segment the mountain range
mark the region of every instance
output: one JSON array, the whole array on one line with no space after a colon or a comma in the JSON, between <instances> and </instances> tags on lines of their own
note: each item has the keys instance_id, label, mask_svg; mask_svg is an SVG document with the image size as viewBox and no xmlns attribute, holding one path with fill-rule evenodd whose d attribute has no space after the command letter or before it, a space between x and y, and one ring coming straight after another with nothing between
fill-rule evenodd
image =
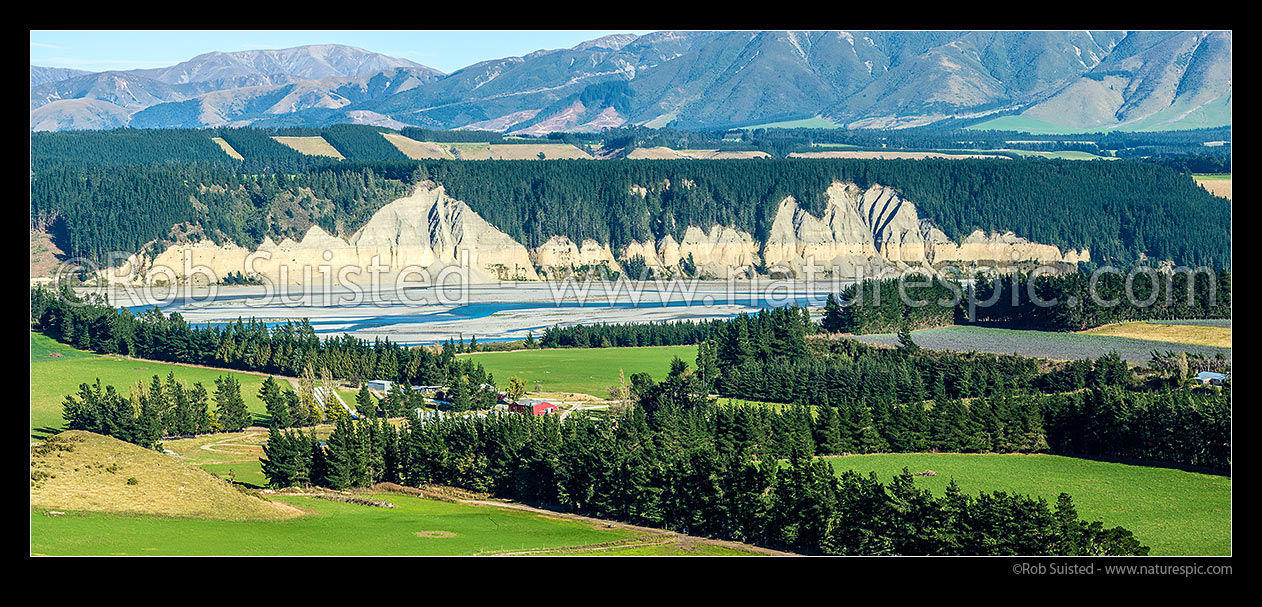
<instances>
[{"instance_id":1,"label":"mountain range","mask_svg":"<svg viewBox=\"0 0 1262 607\"><path fill-rule=\"evenodd\" d=\"M286 49L207 53L166 68L98 72L31 66L31 129L36 130L242 126L319 126L341 122L450 129L482 129L534 136L557 131L588 131L633 124L652 127L725 128L775 123L832 124L854 128L898 128L932 124L975 124L1020 130L1165 129L1231 125L1231 32L1024 31L1020 32L663 31L644 35L610 35L563 49L480 62L449 74L406 60L343 45L316 45Z\"/></svg>"}]
</instances>

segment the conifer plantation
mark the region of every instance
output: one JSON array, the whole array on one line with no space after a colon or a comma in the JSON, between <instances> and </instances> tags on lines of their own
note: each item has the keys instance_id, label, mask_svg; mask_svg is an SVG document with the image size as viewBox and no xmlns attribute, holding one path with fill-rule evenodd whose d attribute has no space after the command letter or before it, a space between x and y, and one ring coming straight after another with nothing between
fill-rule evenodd
<instances>
[{"instance_id":1,"label":"conifer plantation","mask_svg":"<svg viewBox=\"0 0 1262 607\"><path fill-rule=\"evenodd\" d=\"M1028 239L1066 249L1090 249L1093 260L1127 268L1145 258L1171 260L1177 265L1230 268L1230 206L1197 186L1188 175L1153 162L1087 162L1032 159L941 159L903 160L776 158L743 161L735 172L727 161L693 160L583 161L409 161L373 127L340 125L323 128L167 130L43 133L32 134L31 228L50 232L66 254L113 266L109 251L134 251L156 239L160 250L177 224L195 225L211 240L255 248L265 237L294 237L297 215L333 234L350 236L380 208L422 180L432 180L509 236L532 249L557 234L578 242L590 237L617 250L633 241L654 241L669 234L678 241L689 226L731 225L764 241L778 204L788 195L817 217L824 209L826 189L835 181L893 187L957 242L975 230L1012 231ZM304 155L274 140L273 136L323 136L346 160ZM210 137L221 137L245 158L239 161L223 153Z\"/></svg>"}]
</instances>

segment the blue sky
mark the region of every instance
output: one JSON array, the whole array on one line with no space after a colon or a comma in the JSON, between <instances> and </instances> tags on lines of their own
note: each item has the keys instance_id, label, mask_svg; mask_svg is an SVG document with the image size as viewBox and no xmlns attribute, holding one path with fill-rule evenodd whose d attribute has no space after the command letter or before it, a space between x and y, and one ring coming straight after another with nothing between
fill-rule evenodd
<instances>
[{"instance_id":1,"label":"blue sky","mask_svg":"<svg viewBox=\"0 0 1262 607\"><path fill-rule=\"evenodd\" d=\"M537 50L567 48L587 40L614 33L644 34L649 32L633 30L607 31L576 30L470 31L389 31L381 30L359 31L262 30L222 31L183 31L161 30L131 31L50 31L32 30L30 34L31 64L50 67L64 67L93 71L134 69L168 66L207 52L283 48L311 44L345 44L392 56L404 58L450 73L479 61L510 56L520 56Z\"/></svg>"}]
</instances>

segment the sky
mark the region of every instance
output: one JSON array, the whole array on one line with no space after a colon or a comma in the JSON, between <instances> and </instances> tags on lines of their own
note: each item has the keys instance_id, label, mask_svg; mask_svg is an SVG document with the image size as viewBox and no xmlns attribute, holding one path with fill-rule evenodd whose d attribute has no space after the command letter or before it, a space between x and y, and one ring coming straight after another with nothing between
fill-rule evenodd
<instances>
[{"instance_id":1,"label":"sky","mask_svg":"<svg viewBox=\"0 0 1262 607\"><path fill-rule=\"evenodd\" d=\"M484 60L524 55L537 50L568 48L584 41L615 33L645 34L649 31L532 30L348 31L281 30L205 31L146 30L142 31L69 31L31 30L30 35L31 64L47 67L60 67L94 71L138 69L170 66L206 52L285 48L313 44L344 44L395 57L408 59L448 73Z\"/></svg>"}]
</instances>

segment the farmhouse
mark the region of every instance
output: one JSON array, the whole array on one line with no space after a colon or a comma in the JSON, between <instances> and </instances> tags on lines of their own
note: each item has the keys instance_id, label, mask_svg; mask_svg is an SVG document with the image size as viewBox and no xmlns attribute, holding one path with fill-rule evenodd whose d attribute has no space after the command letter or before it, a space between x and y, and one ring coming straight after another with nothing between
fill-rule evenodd
<instances>
[{"instance_id":1,"label":"farmhouse","mask_svg":"<svg viewBox=\"0 0 1262 607\"><path fill-rule=\"evenodd\" d=\"M556 406L546 401L538 399L522 399L514 403L509 403L509 411L517 413L528 413L532 415L542 415L556 412Z\"/></svg>"}]
</instances>

